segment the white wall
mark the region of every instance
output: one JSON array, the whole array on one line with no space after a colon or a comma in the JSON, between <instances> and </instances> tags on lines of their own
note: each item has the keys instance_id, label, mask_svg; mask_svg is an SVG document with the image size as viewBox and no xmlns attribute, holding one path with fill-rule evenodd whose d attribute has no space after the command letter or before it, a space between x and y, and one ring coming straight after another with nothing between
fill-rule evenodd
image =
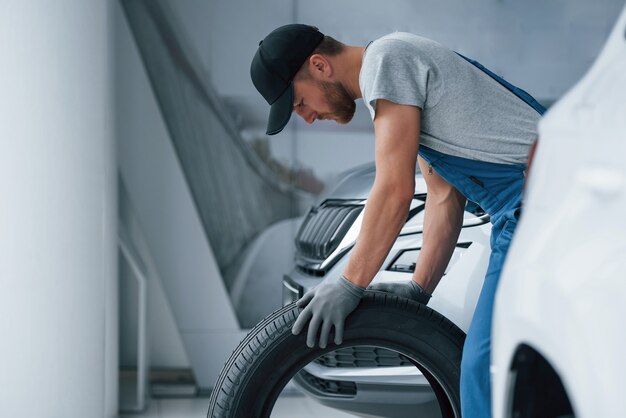
<instances>
[{"instance_id":1,"label":"white wall","mask_svg":"<svg viewBox=\"0 0 626 418\"><path fill-rule=\"evenodd\" d=\"M37 1L0 3L0 193L0 362L0 417L57 417L61 418L110 417L117 415L117 343L116 184L112 119L111 2L76 0L59 2Z\"/></svg>"}]
</instances>

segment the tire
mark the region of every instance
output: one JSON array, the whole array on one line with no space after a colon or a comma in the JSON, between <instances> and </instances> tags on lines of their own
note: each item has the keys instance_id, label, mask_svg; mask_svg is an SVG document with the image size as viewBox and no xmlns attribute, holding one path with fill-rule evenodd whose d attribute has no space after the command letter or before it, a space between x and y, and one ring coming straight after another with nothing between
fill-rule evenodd
<instances>
[{"instance_id":1,"label":"tire","mask_svg":"<svg viewBox=\"0 0 626 418\"><path fill-rule=\"evenodd\" d=\"M348 316L345 323L343 343L337 347L334 343L332 330L326 349L306 347L306 328L296 337L290 332L300 310L293 304L287 305L268 316L249 332L233 352L222 370L210 397L208 418L268 418L279 395L291 378L306 365L321 355L349 345L368 345L394 350L406 357L417 366L428 380L437 397L442 417L460 417L460 405L459 386L461 355L465 334L445 317L426 306L413 301L380 292L366 291L357 309Z\"/></svg>"}]
</instances>

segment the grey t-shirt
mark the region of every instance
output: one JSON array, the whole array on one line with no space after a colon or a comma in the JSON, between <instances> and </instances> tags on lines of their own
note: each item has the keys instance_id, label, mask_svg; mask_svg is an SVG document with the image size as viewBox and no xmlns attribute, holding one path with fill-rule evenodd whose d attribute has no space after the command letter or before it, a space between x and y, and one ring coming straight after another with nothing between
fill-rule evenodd
<instances>
[{"instance_id":1,"label":"grey t-shirt","mask_svg":"<svg viewBox=\"0 0 626 418\"><path fill-rule=\"evenodd\" d=\"M359 82L364 101L374 120L377 99L384 99L400 104L417 106L422 110L420 143L442 153L482 161L507 164L526 164L530 145L537 136L537 125L540 115L531 107L482 71L459 56L453 51L433 41L413 34L397 32L375 40L366 49L359 78Z\"/></svg>"}]
</instances>

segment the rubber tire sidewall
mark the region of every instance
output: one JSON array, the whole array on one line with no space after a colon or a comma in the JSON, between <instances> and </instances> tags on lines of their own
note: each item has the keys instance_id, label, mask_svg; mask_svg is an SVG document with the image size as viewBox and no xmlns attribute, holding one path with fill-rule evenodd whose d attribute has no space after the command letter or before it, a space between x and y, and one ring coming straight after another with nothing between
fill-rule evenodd
<instances>
[{"instance_id":1,"label":"rubber tire sidewall","mask_svg":"<svg viewBox=\"0 0 626 418\"><path fill-rule=\"evenodd\" d=\"M431 374L444 389L454 408L456 416L460 416L459 377L464 334L446 318L425 306L405 299L373 292L366 292L359 306L346 320L342 345L334 345L334 331L329 338L330 343L324 350L318 347L310 348L306 347L306 328L296 337L290 331L300 310L293 304L287 306L271 315L251 331L234 352L221 375L211 397L208 417L237 418L261 418L269 417L273 403L291 377L309 363L321 355L347 346L360 345L375 346L394 350L417 362ZM221 407L215 408L218 401Z\"/></svg>"}]
</instances>

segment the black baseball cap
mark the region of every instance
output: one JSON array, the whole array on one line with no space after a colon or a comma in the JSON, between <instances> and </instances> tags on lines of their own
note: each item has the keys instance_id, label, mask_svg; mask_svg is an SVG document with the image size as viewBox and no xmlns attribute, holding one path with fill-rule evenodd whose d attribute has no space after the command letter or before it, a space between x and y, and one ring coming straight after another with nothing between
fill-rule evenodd
<instances>
[{"instance_id":1,"label":"black baseball cap","mask_svg":"<svg viewBox=\"0 0 626 418\"><path fill-rule=\"evenodd\" d=\"M294 104L294 94L293 79L306 60L320 43L324 39L324 35L315 27L303 24L289 24L275 29L261 41L251 64L250 73L254 85L271 107L266 133L272 135L281 132L290 119Z\"/></svg>"}]
</instances>

